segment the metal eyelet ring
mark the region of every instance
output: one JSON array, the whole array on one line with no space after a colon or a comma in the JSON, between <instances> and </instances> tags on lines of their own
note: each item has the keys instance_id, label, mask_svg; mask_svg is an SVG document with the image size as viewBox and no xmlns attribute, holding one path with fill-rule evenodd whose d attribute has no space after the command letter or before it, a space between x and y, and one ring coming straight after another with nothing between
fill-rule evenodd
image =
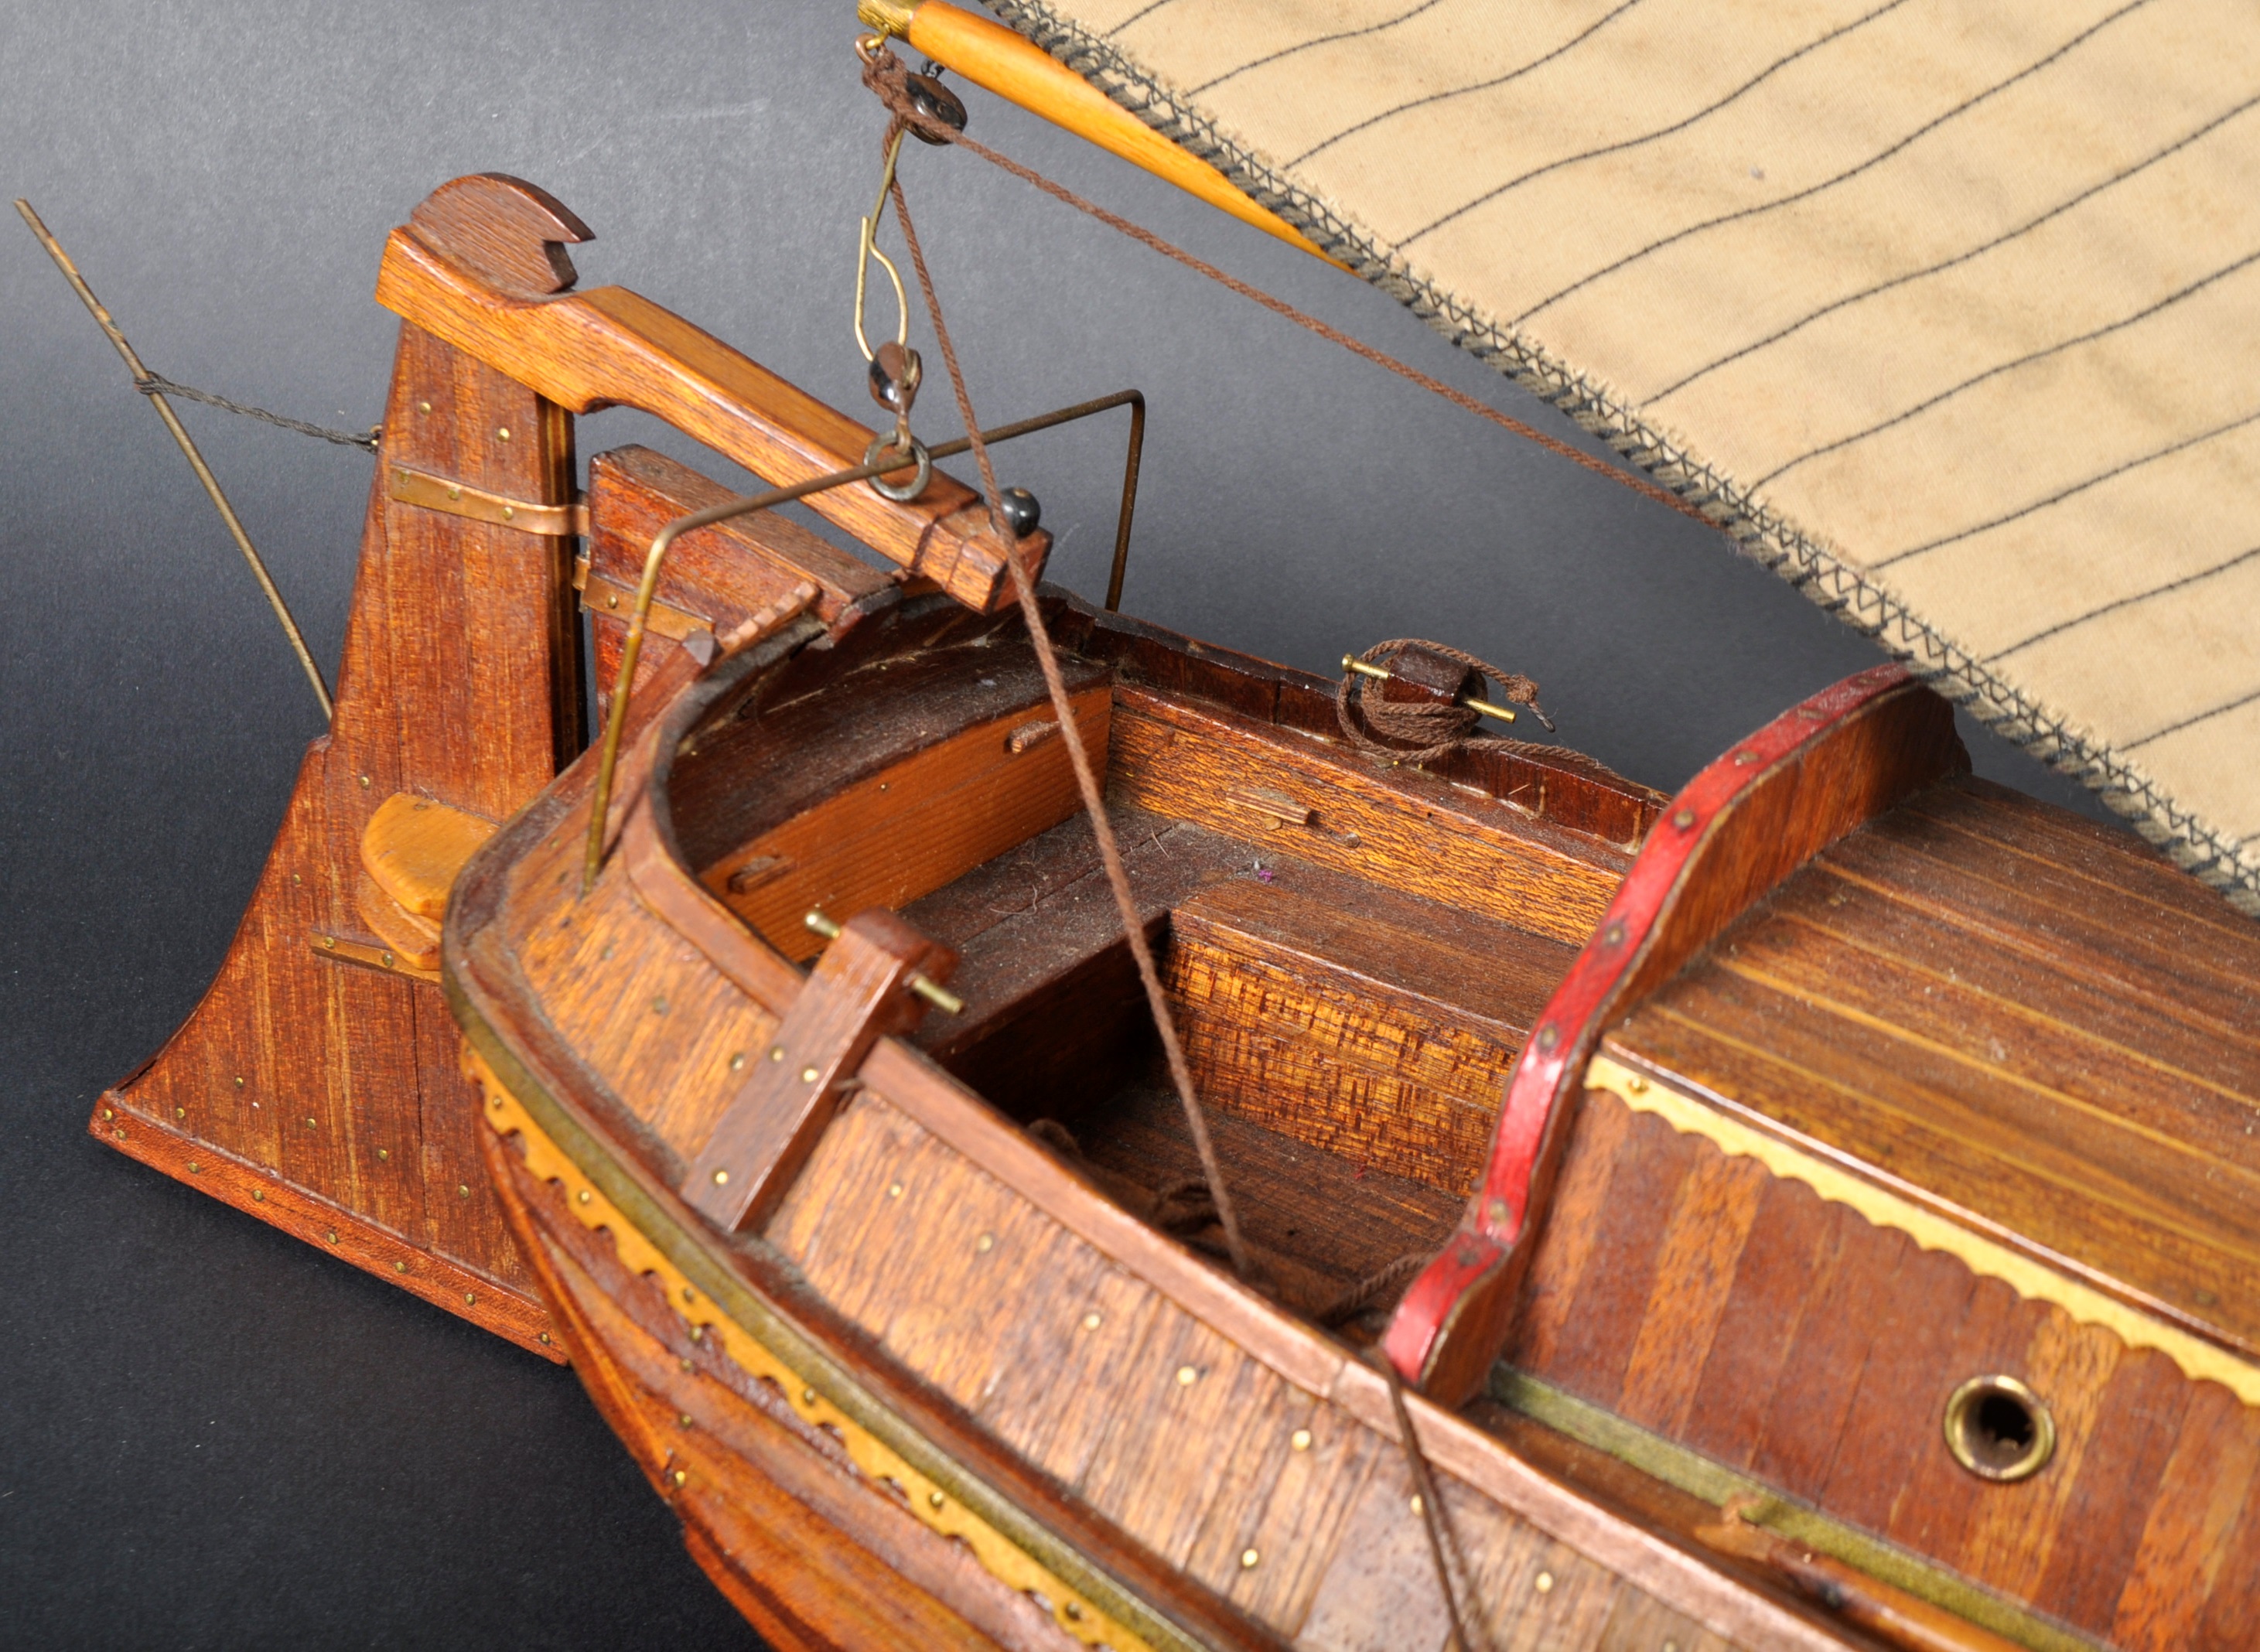
<instances>
[{"instance_id":1,"label":"metal eyelet ring","mask_svg":"<svg viewBox=\"0 0 2260 1652\"><path fill-rule=\"evenodd\" d=\"M923 444L911 437L908 462L915 462L916 469L912 480L907 484L890 483L878 474L867 478L869 486L884 498L903 504L920 497L932 481L933 468L930 453ZM890 436L883 436L874 440L867 449L862 461L867 465L875 464L890 453L898 451Z\"/></svg>"}]
</instances>

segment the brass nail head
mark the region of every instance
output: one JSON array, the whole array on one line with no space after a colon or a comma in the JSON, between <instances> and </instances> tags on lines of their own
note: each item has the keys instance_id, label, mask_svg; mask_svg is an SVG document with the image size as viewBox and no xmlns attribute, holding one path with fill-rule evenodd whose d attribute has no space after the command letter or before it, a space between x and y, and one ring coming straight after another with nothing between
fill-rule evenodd
<instances>
[{"instance_id":1,"label":"brass nail head","mask_svg":"<svg viewBox=\"0 0 2260 1652\"><path fill-rule=\"evenodd\" d=\"M330 1229L325 1232L326 1241L333 1244L338 1242L338 1235L335 1229Z\"/></svg>"},{"instance_id":2,"label":"brass nail head","mask_svg":"<svg viewBox=\"0 0 2260 1652\"><path fill-rule=\"evenodd\" d=\"M318 1127L317 1121L314 1118L309 1117L305 1121L306 1126L311 1129Z\"/></svg>"},{"instance_id":3,"label":"brass nail head","mask_svg":"<svg viewBox=\"0 0 2260 1652\"><path fill-rule=\"evenodd\" d=\"M176 1118L184 1119L186 1115L184 1107L176 1107L175 1111Z\"/></svg>"},{"instance_id":4,"label":"brass nail head","mask_svg":"<svg viewBox=\"0 0 2260 1652\"><path fill-rule=\"evenodd\" d=\"M105 1120L112 1120L115 1117L114 1110L105 1107L103 1111L103 1116Z\"/></svg>"},{"instance_id":5,"label":"brass nail head","mask_svg":"<svg viewBox=\"0 0 2260 1652\"><path fill-rule=\"evenodd\" d=\"M200 1174L201 1169L200 1164L196 1162L190 1162L188 1168L191 1174Z\"/></svg>"},{"instance_id":6,"label":"brass nail head","mask_svg":"<svg viewBox=\"0 0 2260 1652\"><path fill-rule=\"evenodd\" d=\"M804 920L805 927L826 940L836 940L841 932L840 926L827 917L820 910L812 910L805 914Z\"/></svg>"},{"instance_id":7,"label":"brass nail head","mask_svg":"<svg viewBox=\"0 0 2260 1652\"><path fill-rule=\"evenodd\" d=\"M511 439L511 433L508 427L504 426L497 429L497 438L502 440L507 440Z\"/></svg>"},{"instance_id":8,"label":"brass nail head","mask_svg":"<svg viewBox=\"0 0 2260 1652\"><path fill-rule=\"evenodd\" d=\"M726 1169L719 1169L712 1173L712 1179L715 1184L719 1186L727 1185L730 1178Z\"/></svg>"},{"instance_id":9,"label":"brass nail head","mask_svg":"<svg viewBox=\"0 0 2260 1652\"><path fill-rule=\"evenodd\" d=\"M1684 807L1676 812L1673 817L1673 825L1683 831L1694 826L1696 818L1693 810Z\"/></svg>"},{"instance_id":10,"label":"brass nail head","mask_svg":"<svg viewBox=\"0 0 2260 1652\"><path fill-rule=\"evenodd\" d=\"M679 1487L684 1485L687 1482L687 1473L683 1470L679 1469L673 1471L672 1479L675 1484Z\"/></svg>"},{"instance_id":11,"label":"brass nail head","mask_svg":"<svg viewBox=\"0 0 2260 1652\"><path fill-rule=\"evenodd\" d=\"M805 1386L803 1391L802 1398L805 1405L813 1405L817 1400L818 1397L815 1390L810 1386Z\"/></svg>"},{"instance_id":12,"label":"brass nail head","mask_svg":"<svg viewBox=\"0 0 2260 1652\"><path fill-rule=\"evenodd\" d=\"M929 1492L927 1500L931 1507L938 1510L943 1506L946 1500L943 1493L937 1490Z\"/></svg>"},{"instance_id":13,"label":"brass nail head","mask_svg":"<svg viewBox=\"0 0 2260 1652\"><path fill-rule=\"evenodd\" d=\"M358 783L362 789L368 789L372 783L370 776L366 774L358 776Z\"/></svg>"},{"instance_id":14,"label":"brass nail head","mask_svg":"<svg viewBox=\"0 0 2260 1652\"><path fill-rule=\"evenodd\" d=\"M577 1202L585 1205L591 1201L592 1194L589 1189L582 1189L576 1195Z\"/></svg>"},{"instance_id":15,"label":"brass nail head","mask_svg":"<svg viewBox=\"0 0 2260 1652\"><path fill-rule=\"evenodd\" d=\"M393 955L389 951L381 952L381 960L385 967L390 968L394 967L395 960Z\"/></svg>"},{"instance_id":16,"label":"brass nail head","mask_svg":"<svg viewBox=\"0 0 2260 1652\"><path fill-rule=\"evenodd\" d=\"M254 1202L264 1202L264 1191L254 1189L253 1192L252 1197Z\"/></svg>"},{"instance_id":17,"label":"brass nail head","mask_svg":"<svg viewBox=\"0 0 2260 1652\"><path fill-rule=\"evenodd\" d=\"M418 401L418 411L428 414L432 410L432 404L428 401Z\"/></svg>"},{"instance_id":18,"label":"brass nail head","mask_svg":"<svg viewBox=\"0 0 2260 1652\"><path fill-rule=\"evenodd\" d=\"M1644 1077L1635 1075L1627 1076L1626 1088L1634 1094L1644 1093L1649 1089L1649 1081Z\"/></svg>"},{"instance_id":19,"label":"brass nail head","mask_svg":"<svg viewBox=\"0 0 2260 1652\"><path fill-rule=\"evenodd\" d=\"M1548 1571L1541 1570L1534 1579L1534 1588L1541 1594L1550 1592L1555 1584L1554 1576Z\"/></svg>"},{"instance_id":20,"label":"brass nail head","mask_svg":"<svg viewBox=\"0 0 2260 1652\"><path fill-rule=\"evenodd\" d=\"M1085 1313L1081 1321L1083 1328L1087 1331L1098 1330L1103 1322L1102 1315L1096 1310Z\"/></svg>"},{"instance_id":21,"label":"brass nail head","mask_svg":"<svg viewBox=\"0 0 2260 1652\"><path fill-rule=\"evenodd\" d=\"M461 488L458 485L448 488L448 496L451 500L460 500L461 494Z\"/></svg>"},{"instance_id":22,"label":"brass nail head","mask_svg":"<svg viewBox=\"0 0 2260 1652\"><path fill-rule=\"evenodd\" d=\"M471 1189L468 1184L459 1184L459 1197L469 1198Z\"/></svg>"},{"instance_id":23,"label":"brass nail head","mask_svg":"<svg viewBox=\"0 0 2260 1652\"><path fill-rule=\"evenodd\" d=\"M537 1341L544 1345L549 1345L552 1340L550 1335L547 1332L538 1333Z\"/></svg>"},{"instance_id":24,"label":"brass nail head","mask_svg":"<svg viewBox=\"0 0 2260 1652\"><path fill-rule=\"evenodd\" d=\"M393 1265L396 1273L405 1274L408 1270L408 1263L404 1261L396 1261Z\"/></svg>"},{"instance_id":25,"label":"brass nail head","mask_svg":"<svg viewBox=\"0 0 2260 1652\"><path fill-rule=\"evenodd\" d=\"M1176 1381L1181 1386L1189 1387L1198 1381L1201 1373L1192 1365L1184 1365L1178 1368L1176 1374Z\"/></svg>"},{"instance_id":26,"label":"brass nail head","mask_svg":"<svg viewBox=\"0 0 2260 1652\"><path fill-rule=\"evenodd\" d=\"M504 505L501 513L505 522L514 519L514 507Z\"/></svg>"},{"instance_id":27,"label":"brass nail head","mask_svg":"<svg viewBox=\"0 0 2260 1652\"><path fill-rule=\"evenodd\" d=\"M1252 1570L1256 1567L1260 1561L1260 1554L1256 1548L1250 1547L1242 1551L1240 1557L1240 1564L1242 1570Z\"/></svg>"},{"instance_id":28,"label":"brass nail head","mask_svg":"<svg viewBox=\"0 0 2260 1652\"><path fill-rule=\"evenodd\" d=\"M784 1053L781 1045L772 1047L768 1055L768 1059L772 1062L782 1062L784 1057Z\"/></svg>"},{"instance_id":29,"label":"brass nail head","mask_svg":"<svg viewBox=\"0 0 2260 1652\"><path fill-rule=\"evenodd\" d=\"M377 1152L377 1156L381 1162L389 1162L390 1155L389 1149L380 1148Z\"/></svg>"},{"instance_id":30,"label":"brass nail head","mask_svg":"<svg viewBox=\"0 0 2260 1652\"><path fill-rule=\"evenodd\" d=\"M1291 1437L1291 1448L1298 1453L1307 1451L1312 1443L1312 1438L1310 1429L1301 1428L1294 1431Z\"/></svg>"},{"instance_id":31,"label":"brass nail head","mask_svg":"<svg viewBox=\"0 0 2260 1652\"><path fill-rule=\"evenodd\" d=\"M900 1198L905 1191L904 1184L898 1181L890 1184L886 1191L888 1198Z\"/></svg>"},{"instance_id":32,"label":"brass nail head","mask_svg":"<svg viewBox=\"0 0 2260 1652\"><path fill-rule=\"evenodd\" d=\"M694 1420L690 1413L685 1412L678 1414L678 1426L683 1428L691 1428L694 1425Z\"/></svg>"},{"instance_id":33,"label":"brass nail head","mask_svg":"<svg viewBox=\"0 0 2260 1652\"><path fill-rule=\"evenodd\" d=\"M1424 1505L1422 1498L1416 1492L1410 1498L1410 1507L1416 1515L1424 1513Z\"/></svg>"},{"instance_id":34,"label":"brass nail head","mask_svg":"<svg viewBox=\"0 0 2260 1652\"><path fill-rule=\"evenodd\" d=\"M122 1141L126 1139L128 1134L123 1126L114 1128L114 1135L116 1139Z\"/></svg>"},{"instance_id":35,"label":"brass nail head","mask_svg":"<svg viewBox=\"0 0 2260 1652\"><path fill-rule=\"evenodd\" d=\"M740 1071L745 1064L746 1057L744 1052L736 1052L732 1055L728 1062L729 1071Z\"/></svg>"},{"instance_id":36,"label":"brass nail head","mask_svg":"<svg viewBox=\"0 0 2260 1652\"><path fill-rule=\"evenodd\" d=\"M820 1070L813 1065L803 1069L800 1076L802 1083L815 1083L820 1076Z\"/></svg>"},{"instance_id":37,"label":"brass nail head","mask_svg":"<svg viewBox=\"0 0 2260 1652\"><path fill-rule=\"evenodd\" d=\"M467 1291L463 1294L466 1305L476 1305L476 1298L474 1292Z\"/></svg>"},{"instance_id":38,"label":"brass nail head","mask_svg":"<svg viewBox=\"0 0 2260 1652\"><path fill-rule=\"evenodd\" d=\"M683 1289L683 1300L687 1303L693 1303L697 1300L695 1290L687 1285Z\"/></svg>"}]
</instances>

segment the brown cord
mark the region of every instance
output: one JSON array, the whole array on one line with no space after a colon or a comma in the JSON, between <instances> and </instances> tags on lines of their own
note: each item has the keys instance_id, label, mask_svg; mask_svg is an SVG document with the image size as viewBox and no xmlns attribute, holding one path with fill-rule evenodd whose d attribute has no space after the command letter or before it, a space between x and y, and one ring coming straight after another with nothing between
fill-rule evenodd
<instances>
[{"instance_id":1,"label":"brown cord","mask_svg":"<svg viewBox=\"0 0 2260 1652\"><path fill-rule=\"evenodd\" d=\"M1393 1364L1384 1353L1375 1360L1386 1383L1395 1420L1412 1475L1434 1567L1441 1584L1455 1647L1462 1652L1487 1652L1489 1637L1471 1638L1460 1609L1464 1568L1431 1469L1413 1428L1400 1377Z\"/></svg>"},{"instance_id":2,"label":"brown cord","mask_svg":"<svg viewBox=\"0 0 2260 1652\"><path fill-rule=\"evenodd\" d=\"M1139 973L1237 1276L1245 1280L1251 1277L1250 1260L1170 1012L1097 780L1039 604L1033 583L1005 511L991 463L910 216L898 173L890 193L978 468L993 531L1005 547L1016 592L1040 664ZM885 52L866 59L869 82L875 61L900 64ZM898 114L883 141L890 145L905 117Z\"/></svg>"},{"instance_id":3,"label":"brown cord","mask_svg":"<svg viewBox=\"0 0 2260 1652\"><path fill-rule=\"evenodd\" d=\"M1352 1284L1317 1315L1318 1323L1328 1328L1337 1327L1373 1306L1418 1272L1433 1258L1434 1252L1423 1250L1408 1253Z\"/></svg>"},{"instance_id":4,"label":"brown cord","mask_svg":"<svg viewBox=\"0 0 2260 1652\"><path fill-rule=\"evenodd\" d=\"M1388 702L1365 697L1362 676L1346 669L1334 701L1338 722L1347 738L1362 753L1399 763L1419 764L1438 760L1470 742L1480 713L1465 705L1432 702ZM1359 657L1364 663L1380 666L1408 649L1417 648L1456 662L1497 684L1505 700L1528 707L1542 724L1552 725L1537 705L1538 685L1527 676L1505 672L1462 650L1433 642L1404 638L1376 644ZM1355 704L1365 727L1351 713ZM1376 740L1367 730L1384 738Z\"/></svg>"},{"instance_id":5,"label":"brown cord","mask_svg":"<svg viewBox=\"0 0 2260 1652\"><path fill-rule=\"evenodd\" d=\"M1478 400L1219 269L1162 238L917 110L903 85L909 71L890 52L882 49L864 55L863 80L898 123L931 139L960 147L1126 236L1327 340L1563 458L1714 528L1719 526L1694 505L1665 489L1592 456Z\"/></svg>"}]
</instances>

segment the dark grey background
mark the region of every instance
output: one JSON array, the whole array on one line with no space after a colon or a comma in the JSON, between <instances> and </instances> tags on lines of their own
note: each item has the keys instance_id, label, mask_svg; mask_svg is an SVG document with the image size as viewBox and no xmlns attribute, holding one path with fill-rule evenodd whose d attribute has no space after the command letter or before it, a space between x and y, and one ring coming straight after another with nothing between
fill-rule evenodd
<instances>
[{"instance_id":1,"label":"dark grey background","mask_svg":"<svg viewBox=\"0 0 2260 1652\"><path fill-rule=\"evenodd\" d=\"M82 1132L92 1097L159 1043L202 992L248 894L318 712L245 569L152 412L28 233L0 218L0 1641L13 1646L745 1646L752 1638L682 1555L674 1524L564 1373L97 1147ZM435 184L466 171L506 170L548 187L596 228L582 282L633 284L844 409L868 411L847 317L856 220L876 187L877 114L855 77L849 2L511 6L256 0L37 7L15 0L0 17L0 185L37 204L155 371L315 421L363 427L378 417L396 325L369 300L382 238ZM1540 679L1566 740L1666 789L1792 701L1877 658L1872 647L1699 528L1303 334L966 157L912 148L906 180L985 422L1136 384L1153 410L1127 607L1166 625L1322 671L1345 649L1408 633L1447 640ZM1571 430L1360 283L1251 232L975 91L977 134L1241 275L1471 392L1567 436ZM333 676L371 463L366 457L190 407L184 412ZM1104 587L1120 416L1010 449L1005 478L1035 490L1060 540L1053 576L1094 596ZM2068 784L1973 733L1980 770L2096 813ZM582 452L654 436L648 421L617 411L583 423ZM938 388L921 427L955 433Z\"/></svg>"}]
</instances>

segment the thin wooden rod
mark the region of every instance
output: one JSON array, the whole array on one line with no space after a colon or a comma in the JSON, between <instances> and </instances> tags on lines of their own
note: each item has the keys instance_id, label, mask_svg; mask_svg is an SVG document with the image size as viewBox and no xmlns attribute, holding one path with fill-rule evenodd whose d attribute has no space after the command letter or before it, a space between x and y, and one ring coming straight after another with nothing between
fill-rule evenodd
<instances>
[{"instance_id":1,"label":"thin wooden rod","mask_svg":"<svg viewBox=\"0 0 2260 1652\"><path fill-rule=\"evenodd\" d=\"M1012 30L941 0L859 0L858 17L869 27L895 35L938 64L1302 251L1347 269L1283 219L1252 199L1219 171L1154 131L1079 76Z\"/></svg>"},{"instance_id":2,"label":"thin wooden rod","mask_svg":"<svg viewBox=\"0 0 2260 1652\"><path fill-rule=\"evenodd\" d=\"M333 704L330 691L283 597L215 476L162 393L147 393L147 397L178 445L231 533L281 625L319 702L325 720L333 720ZM128 367L138 387L152 377L111 317L94 294L75 265L27 201L18 197L14 205Z\"/></svg>"}]
</instances>

